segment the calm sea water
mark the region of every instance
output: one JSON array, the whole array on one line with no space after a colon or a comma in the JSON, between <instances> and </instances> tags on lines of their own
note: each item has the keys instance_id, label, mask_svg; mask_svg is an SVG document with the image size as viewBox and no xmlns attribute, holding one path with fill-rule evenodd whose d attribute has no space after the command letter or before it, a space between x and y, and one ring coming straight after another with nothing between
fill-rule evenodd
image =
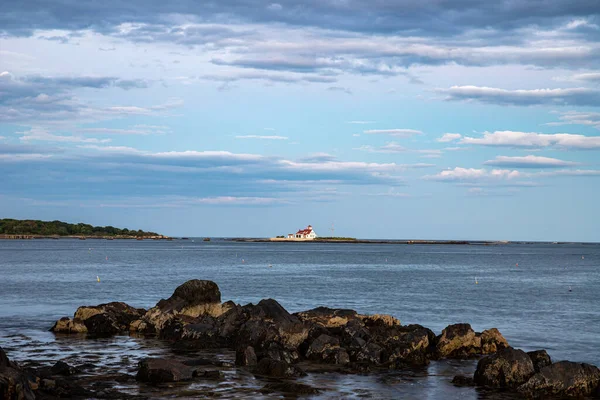
<instances>
[{"instance_id":1,"label":"calm sea water","mask_svg":"<svg viewBox=\"0 0 600 400\"><path fill-rule=\"evenodd\" d=\"M57 318L72 315L78 306L121 300L137 307L152 307L159 299L169 297L178 285L192 278L213 280L219 284L223 299L243 304L270 297L277 300L291 312L324 306L354 309L362 313L385 313L395 315L403 324L419 323L439 333L448 324L468 321L477 331L497 326L512 346L528 350L545 348L555 360L566 359L600 365L600 245L585 244L435 245L264 243L239 243L215 240L208 242L197 240L153 241L60 240L0 241L0 345L13 350L13 359L32 357L27 351L33 343L42 348L36 357L47 356L49 362L61 352L103 351L114 346L118 354L130 352L132 357L158 349L131 338L122 337L109 340L110 344L65 338L57 339L47 331ZM358 392L346 393L347 397L365 390L383 397L401 395L418 398L454 398L477 398L483 396L472 389L453 388L448 382L456 372L472 372L473 362L432 363L423 376L399 375L380 377L312 377L333 392L355 386Z\"/></svg>"}]
</instances>

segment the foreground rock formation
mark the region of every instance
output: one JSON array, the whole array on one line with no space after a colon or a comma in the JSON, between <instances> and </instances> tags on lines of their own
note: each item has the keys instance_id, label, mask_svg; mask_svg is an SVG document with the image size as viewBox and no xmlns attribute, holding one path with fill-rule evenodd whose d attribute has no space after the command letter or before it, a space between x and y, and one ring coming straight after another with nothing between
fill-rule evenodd
<instances>
[{"instance_id":1,"label":"foreground rock formation","mask_svg":"<svg viewBox=\"0 0 600 400\"><path fill-rule=\"evenodd\" d=\"M567 361L561 361L553 364L549 356L544 350L540 350L527 353L521 350L510 348L506 348L492 355L482 358L478 363L473 380L476 385L497 389L511 390L529 398L579 398L595 396L600 397L600 369L592 365ZM459 384L464 378L455 379Z\"/></svg>"},{"instance_id":2,"label":"foreground rock formation","mask_svg":"<svg viewBox=\"0 0 600 400\"><path fill-rule=\"evenodd\" d=\"M474 378L458 377L453 381L458 385L478 385L501 390L509 390L531 397L547 395L572 396L594 394L598 389L600 374L595 366L572 363L553 363L544 351L526 353L512 348L496 328L475 332L468 323L449 325L438 335L421 325L402 325L398 319L388 315L362 315L353 310L320 307L292 315L273 299L265 299L255 304L239 305L230 301L222 302L220 290L214 281L191 280L178 287L170 298L161 300L149 310L138 309L118 302L78 308L73 318L61 318L50 330L63 334L112 335L129 332L140 335L157 337L171 342L174 349L185 350L228 348L235 351L237 366L248 370L257 376L284 379L281 384L270 382L263 391L318 393L318 389L285 380L305 375L307 364L314 371L319 369L355 373L405 368L421 368L433 360L448 358L475 358L488 355L480 360ZM197 379L220 379L220 371L167 359L149 358L141 361L135 380L152 385ZM31 390L42 393L50 378L40 376L69 375L78 373L63 364L55 366L54 371L34 372L29 379L15 364L5 361L0 357L0 389L6 390L4 398L29 398ZM23 396L9 397L17 390L21 390Z\"/></svg>"}]
</instances>

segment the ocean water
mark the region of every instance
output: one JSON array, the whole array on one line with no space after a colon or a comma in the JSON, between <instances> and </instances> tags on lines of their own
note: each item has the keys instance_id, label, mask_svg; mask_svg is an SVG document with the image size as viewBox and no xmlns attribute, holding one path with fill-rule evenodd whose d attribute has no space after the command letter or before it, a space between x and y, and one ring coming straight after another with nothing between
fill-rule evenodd
<instances>
[{"instance_id":1,"label":"ocean water","mask_svg":"<svg viewBox=\"0 0 600 400\"><path fill-rule=\"evenodd\" d=\"M242 304L255 303L264 298L274 298L291 312L323 306L355 309L362 313L387 313L399 318L403 324L419 323L439 334L444 327L452 323L469 322L476 331L497 327L512 346L526 350L546 349L554 360L566 359L600 365L600 244L424 245L300 243L244 243L216 240L133 241L129 240L0 240L0 345L8 350L10 357L20 361L30 358L50 363L66 357L77 363L83 353L124 372L134 373L136 360L145 355L170 353L165 343L127 337L97 340L55 336L47 331L58 318L72 315L78 306L122 301L137 307L151 308L159 299L169 297L177 286L189 279L210 279L219 285L223 299ZM450 384L453 374L473 372L474 361L446 361L433 363L424 371L400 371L374 376L309 375L305 380L324 389L323 398L469 398L486 398L488 394L469 388L455 388ZM261 382L232 368L235 379L220 389L225 397L257 397ZM132 387L128 390L158 397L171 395L151 388ZM220 357L231 358L231 354L221 352Z\"/></svg>"}]
</instances>

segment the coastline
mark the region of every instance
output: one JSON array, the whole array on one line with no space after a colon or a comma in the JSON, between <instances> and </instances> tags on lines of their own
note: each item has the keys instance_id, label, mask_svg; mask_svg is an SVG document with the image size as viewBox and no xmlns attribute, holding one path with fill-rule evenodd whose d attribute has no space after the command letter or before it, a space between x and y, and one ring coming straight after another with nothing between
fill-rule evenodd
<instances>
[{"instance_id":1,"label":"coastline","mask_svg":"<svg viewBox=\"0 0 600 400\"><path fill-rule=\"evenodd\" d=\"M226 241L253 243L333 243L356 244L405 244L409 245L416 244L439 245L500 245L512 243L507 241L477 241L455 240L392 240L362 239L348 240L326 239L315 239L311 240L303 239L261 238L231 238Z\"/></svg>"},{"instance_id":2,"label":"coastline","mask_svg":"<svg viewBox=\"0 0 600 400\"><path fill-rule=\"evenodd\" d=\"M73 235L67 235L63 236L59 235L42 235L20 234L0 234L0 240L23 240L46 239L58 240L59 239L67 239L92 240L96 239L113 240L173 240L173 238L164 235L152 236L125 236L121 235L113 236L109 236L105 235L101 236Z\"/></svg>"},{"instance_id":3,"label":"coastline","mask_svg":"<svg viewBox=\"0 0 600 400\"><path fill-rule=\"evenodd\" d=\"M353 310L322 307L290 313L273 298L243 305L223 300L216 282L205 280L190 280L177 287L170 298L161 300L151 309L136 308L121 302L79 307L73 316L60 318L50 330L65 344L68 335L80 340L88 337L92 342L117 336L135 338L144 354L132 360L127 356L111 363L109 353L101 357L92 354L56 359L57 353L48 359L31 357L12 364L9 358L16 347L0 348L0 383L8 381L8 393L16 393L22 398L51 398L58 397L138 400L159 397L202 397L226 386L232 395L254 398L270 394L276 396L311 396L339 392L339 385L324 386L324 379L333 375L362 377L409 376L412 382L416 374L425 374L430 364L435 376L439 366L460 365L446 372L442 380L463 394L484 391L493 394L531 398L572 396L579 397L600 395L600 370L592 364L552 360L545 350L524 351L511 346L498 329L492 327L477 333L468 323L450 324L438 334L426 327L414 324L404 325L390 314L361 314ZM240 383L235 376L250 377L252 388ZM458 364L470 360L477 363L466 367ZM355 397L363 389L358 389L349 397ZM15 335L15 341L23 340L24 336Z\"/></svg>"}]
</instances>

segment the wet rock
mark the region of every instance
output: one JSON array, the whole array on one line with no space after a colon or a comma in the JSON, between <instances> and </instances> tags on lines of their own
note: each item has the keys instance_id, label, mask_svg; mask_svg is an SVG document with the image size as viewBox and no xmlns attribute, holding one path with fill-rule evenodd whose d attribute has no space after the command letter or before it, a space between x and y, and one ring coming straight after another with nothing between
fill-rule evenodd
<instances>
[{"instance_id":1,"label":"wet rock","mask_svg":"<svg viewBox=\"0 0 600 400\"><path fill-rule=\"evenodd\" d=\"M60 318L50 330L56 333L88 333L102 335L111 335L128 330L131 323L142 316L146 310L135 308L121 302L110 302L112 303L101 304L97 306L83 306L78 308L73 319L65 318Z\"/></svg>"},{"instance_id":2,"label":"wet rock","mask_svg":"<svg viewBox=\"0 0 600 400\"><path fill-rule=\"evenodd\" d=\"M479 353L481 348L481 339L476 335L475 331L471 328L470 324L463 323L450 325L443 330L441 335L437 338L437 350L440 357L455 358L463 358L475 355Z\"/></svg>"},{"instance_id":3,"label":"wet rock","mask_svg":"<svg viewBox=\"0 0 600 400\"><path fill-rule=\"evenodd\" d=\"M331 359L340 348L339 339L325 334L321 334L311 343L305 355L309 359L315 361L326 361Z\"/></svg>"},{"instance_id":4,"label":"wet rock","mask_svg":"<svg viewBox=\"0 0 600 400\"><path fill-rule=\"evenodd\" d=\"M81 320L77 319L72 319L68 317L63 317L55 323L53 327L49 330L56 333L64 333L68 334L75 333L88 333L87 327L86 327Z\"/></svg>"},{"instance_id":5,"label":"wet rock","mask_svg":"<svg viewBox=\"0 0 600 400\"><path fill-rule=\"evenodd\" d=\"M356 362L365 363L377 366L381 364L383 356L384 349L380 346L374 343L368 343L355 353L354 351L354 357L351 352L351 360Z\"/></svg>"},{"instance_id":6,"label":"wet rock","mask_svg":"<svg viewBox=\"0 0 600 400\"><path fill-rule=\"evenodd\" d=\"M480 336L481 344L481 354L492 354L502 349L509 347L508 343L502 335L497 328L491 328L482 332Z\"/></svg>"},{"instance_id":7,"label":"wet rock","mask_svg":"<svg viewBox=\"0 0 600 400\"><path fill-rule=\"evenodd\" d=\"M10 364L8 357L3 349L0 346L0 368L4 367L8 367Z\"/></svg>"},{"instance_id":8,"label":"wet rock","mask_svg":"<svg viewBox=\"0 0 600 400\"><path fill-rule=\"evenodd\" d=\"M14 363L11 362L1 347L0 348L0 398L8 400L31 400L35 399L35 395L29 384L29 380L26 373Z\"/></svg>"},{"instance_id":9,"label":"wet rock","mask_svg":"<svg viewBox=\"0 0 600 400\"><path fill-rule=\"evenodd\" d=\"M518 391L530 397L543 397L547 396L566 397L581 397L590 396L596 393L600 383L600 369L590 364L578 363L567 361L560 361L543 368L529 379L526 383L519 387Z\"/></svg>"},{"instance_id":10,"label":"wet rock","mask_svg":"<svg viewBox=\"0 0 600 400\"><path fill-rule=\"evenodd\" d=\"M534 351L526 352L531 359L534 366L535 372L540 372L541 369L547 366L552 364L551 358L545 350L538 350Z\"/></svg>"},{"instance_id":11,"label":"wet rock","mask_svg":"<svg viewBox=\"0 0 600 400\"><path fill-rule=\"evenodd\" d=\"M469 377L462 375L457 375L452 379L451 383L459 387L472 386L476 385L475 384L473 377Z\"/></svg>"},{"instance_id":12,"label":"wet rock","mask_svg":"<svg viewBox=\"0 0 600 400\"><path fill-rule=\"evenodd\" d=\"M131 322L129 326L129 330L147 334L155 334L160 333L165 325L178 316L194 318L204 315L208 315L216 317L222 314L225 311L221 304L221 293L216 283L211 281L194 279L186 282L175 289L173 295L168 299L160 300L157 305L149 310L140 318Z\"/></svg>"},{"instance_id":13,"label":"wet rock","mask_svg":"<svg viewBox=\"0 0 600 400\"><path fill-rule=\"evenodd\" d=\"M262 358L258 363L253 372L258 375L270 376L271 377L284 378L297 377L306 375L302 370L295 366L282 361L279 361L268 358Z\"/></svg>"},{"instance_id":14,"label":"wet rock","mask_svg":"<svg viewBox=\"0 0 600 400\"><path fill-rule=\"evenodd\" d=\"M385 356L383 361L393 367L400 367L404 365L417 366L423 366L428 364L430 356L434 352L435 334L429 329L418 325L398 326L392 325L385 329L381 329L373 333L373 340L385 348Z\"/></svg>"},{"instance_id":15,"label":"wet rock","mask_svg":"<svg viewBox=\"0 0 600 400\"><path fill-rule=\"evenodd\" d=\"M257 357L255 353L254 348L249 346L241 350L236 351L236 365L241 366L257 366Z\"/></svg>"},{"instance_id":16,"label":"wet rock","mask_svg":"<svg viewBox=\"0 0 600 400\"><path fill-rule=\"evenodd\" d=\"M270 383L264 386L261 390L262 394L267 394L276 392L280 392L288 394L299 395L312 395L319 394L322 392L318 389L305 384L293 382L279 382L277 383Z\"/></svg>"},{"instance_id":17,"label":"wet rock","mask_svg":"<svg viewBox=\"0 0 600 400\"><path fill-rule=\"evenodd\" d=\"M337 327L345 325L350 321L358 318L358 314L356 311L349 309L334 309L326 307L317 307L317 308L301 312L294 314L303 321L313 323L325 327Z\"/></svg>"},{"instance_id":18,"label":"wet rock","mask_svg":"<svg viewBox=\"0 0 600 400\"><path fill-rule=\"evenodd\" d=\"M474 376L475 383L479 385L495 388L516 388L527 381L535 372L533 364L527 353L521 350L511 348L507 348L501 350L494 354L482 358L478 363Z\"/></svg>"},{"instance_id":19,"label":"wet rock","mask_svg":"<svg viewBox=\"0 0 600 400\"><path fill-rule=\"evenodd\" d=\"M174 360L154 358L147 358L140 361L138 372L136 376L136 380L153 384L191 380L193 375L193 368L189 367L182 363Z\"/></svg>"},{"instance_id":20,"label":"wet rock","mask_svg":"<svg viewBox=\"0 0 600 400\"><path fill-rule=\"evenodd\" d=\"M196 377L205 379L214 380L220 380L224 379L224 375L222 371L216 370L198 370L200 371L195 371L193 375Z\"/></svg>"},{"instance_id":21,"label":"wet rock","mask_svg":"<svg viewBox=\"0 0 600 400\"><path fill-rule=\"evenodd\" d=\"M78 373L78 371L76 368L69 365L65 362L61 361L58 361L55 365L50 368L50 371L52 375L58 375L69 376L74 375Z\"/></svg>"}]
</instances>

